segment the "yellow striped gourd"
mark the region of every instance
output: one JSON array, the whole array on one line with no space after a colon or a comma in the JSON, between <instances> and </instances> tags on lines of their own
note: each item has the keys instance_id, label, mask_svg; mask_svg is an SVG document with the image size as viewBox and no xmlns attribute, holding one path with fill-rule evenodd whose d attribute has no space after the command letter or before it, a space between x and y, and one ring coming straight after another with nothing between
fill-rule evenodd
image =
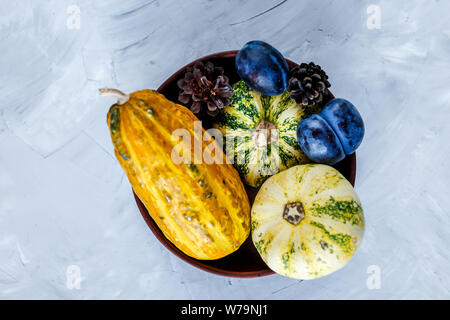
<instances>
[{"instance_id":1,"label":"yellow striped gourd","mask_svg":"<svg viewBox=\"0 0 450 320\"><path fill-rule=\"evenodd\" d=\"M186 108L170 101L154 90L144 90L125 95L116 89L101 89L102 95L114 95L120 100L110 108L107 119L116 156L127 176L135 192L144 204L151 216L167 238L186 254L197 259L211 260L221 258L237 250L250 234L250 205L243 185L236 170L226 161L222 150L216 141L202 129L194 135L194 123L199 120ZM194 141L199 144L202 155L207 147L215 150L212 164L208 164L202 159L194 158L195 152L185 161L173 161L173 150L181 141L171 134L178 129L186 130L192 138L189 146L193 151Z\"/></svg>"}]
</instances>

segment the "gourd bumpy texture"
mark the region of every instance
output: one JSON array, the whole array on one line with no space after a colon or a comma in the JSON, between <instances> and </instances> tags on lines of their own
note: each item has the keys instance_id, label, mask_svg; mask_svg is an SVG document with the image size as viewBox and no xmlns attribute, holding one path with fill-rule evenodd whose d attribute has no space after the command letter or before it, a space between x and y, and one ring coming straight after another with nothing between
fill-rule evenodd
<instances>
[{"instance_id":1,"label":"gourd bumpy texture","mask_svg":"<svg viewBox=\"0 0 450 320\"><path fill-rule=\"evenodd\" d=\"M152 90L143 90L130 94L129 101L122 105L113 105L110 109L107 120L115 150L115 154L126 174L135 192L144 204L151 216L167 238L186 254L197 259L209 260L222 258L238 249L248 236L250 231L250 205L243 185L236 170L226 161L223 151L212 138L206 142L197 134L194 138L194 122L199 120L186 108L169 101L162 95ZM206 147L215 146L215 163L210 164L194 162L194 152L191 153L191 159L178 164L172 160L172 149L180 143L180 139L171 138L175 129L186 129L190 134L192 151L195 138L201 147L202 154ZM210 137L202 128L203 136ZM217 163L221 159L222 164Z\"/></svg>"}]
</instances>

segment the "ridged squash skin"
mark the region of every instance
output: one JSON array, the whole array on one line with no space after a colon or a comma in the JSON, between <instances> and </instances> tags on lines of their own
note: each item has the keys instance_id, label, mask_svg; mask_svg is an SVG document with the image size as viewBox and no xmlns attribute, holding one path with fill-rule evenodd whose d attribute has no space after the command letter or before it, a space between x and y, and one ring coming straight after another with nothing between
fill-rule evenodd
<instances>
[{"instance_id":1,"label":"ridged squash skin","mask_svg":"<svg viewBox=\"0 0 450 320\"><path fill-rule=\"evenodd\" d=\"M237 172L230 164L225 162L222 150L209 134L202 129L203 141L197 131L194 139L194 121L200 121L186 108L170 101L154 90L143 90L132 93L128 102L122 105L115 104L109 110L107 120L115 150L115 154L126 174L135 192L144 204L151 216L167 238L182 251L193 258L205 260L219 259L237 250L250 234L250 205L243 185ZM191 158L187 161L172 161L172 152L175 146L180 144L181 138L171 136L176 129L184 129L191 134ZM194 159L194 140L200 144L202 155L207 146L215 147L214 164L208 164L198 158Z\"/></svg>"},{"instance_id":2,"label":"ridged squash skin","mask_svg":"<svg viewBox=\"0 0 450 320\"><path fill-rule=\"evenodd\" d=\"M222 110L215 125L222 133L225 138L225 149L227 154L247 185L254 187L260 187L265 180L274 174L298 164L303 164L311 162L301 150L297 141L297 126L300 121L312 114L320 112L321 106L316 105L305 108L295 102L287 91L277 96L271 96L263 95L250 88L246 83L241 80L233 85L233 96L229 105ZM268 132L272 129L276 131L268 140L268 144L260 143L256 137L264 139L262 135L255 136L258 132Z\"/></svg>"},{"instance_id":3,"label":"ridged squash skin","mask_svg":"<svg viewBox=\"0 0 450 320\"><path fill-rule=\"evenodd\" d=\"M360 201L351 184L336 170L330 166L318 164L308 164L295 166L271 177L262 186L257 195L251 211L252 217L252 240L262 258L273 271L288 277L305 280L321 277L329 274L341 268L352 258L362 239L364 231L364 216ZM297 204L302 203L303 214L299 214L298 224L293 224L283 217L286 212L286 204ZM298 214L296 207L290 213Z\"/></svg>"}]
</instances>

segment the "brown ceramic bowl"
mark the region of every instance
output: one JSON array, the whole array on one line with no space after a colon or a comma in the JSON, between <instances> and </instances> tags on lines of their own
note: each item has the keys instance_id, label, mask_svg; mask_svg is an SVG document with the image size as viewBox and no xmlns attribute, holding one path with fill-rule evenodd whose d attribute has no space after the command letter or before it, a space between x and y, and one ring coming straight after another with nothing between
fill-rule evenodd
<instances>
[{"instance_id":1,"label":"brown ceramic bowl","mask_svg":"<svg viewBox=\"0 0 450 320\"><path fill-rule=\"evenodd\" d=\"M245 278L266 276L274 273L264 262L260 257L249 236L242 246L235 252L223 258L216 260L198 260L188 256L181 251L169 241L158 227L139 198L134 194L139 209L148 226L160 242L170 251L178 257L188 263L202 270L223 276ZM186 67L191 66L197 61L212 61L215 65L222 66L225 70L225 72L230 79L230 83L234 83L239 80L235 67L235 57L238 51L227 51L209 55L192 62L179 70L171 76L159 87L157 91L163 94L171 101L177 102L178 94L177 80L182 78ZM356 170L356 156L353 153L335 166L354 186ZM254 188L246 186L246 190L251 204L252 204L258 190ZM287 60L288 64L290 68L297 66L294 62ZM212 125L204 121L203 124L206 130Z\"/></svg>"}]
</instances>

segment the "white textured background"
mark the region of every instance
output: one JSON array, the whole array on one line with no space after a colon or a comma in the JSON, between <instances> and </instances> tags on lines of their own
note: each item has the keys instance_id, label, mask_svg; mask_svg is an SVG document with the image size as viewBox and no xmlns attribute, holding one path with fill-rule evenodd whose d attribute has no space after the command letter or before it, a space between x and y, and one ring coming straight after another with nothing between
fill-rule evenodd
<instances>
[{"instance_id":1,"label":"white textured background","mask_svg":"<svg viewBox=\"0 0 450 320\"><path fill-rule=\"evenodd\" d=\"M450 7L449 0L345 0L298 1L266 0L171 1L167 0L95 0L11 1L1 0L0 23L0 299L23 298L79 299L94 298L213 298L332 299L431 298L448 299L450 287L449 217L450 199L450 106L450 21L447 17ZM321 279L301 282L276 275L258 279L243 280L219 277L200 271L181 261L163 248L148 229L135 204L129 184L114 157L105 118L112 100L98 97L97 88L107 85L129 92L145 88L156 88L172 73L191 60L215 52L239 48L246 42L255 39L266 40L295 62L318 62L329 74L334 95L353 101L365 119L367 135L357 154L358 167L356 188L365 209L367 228L362 246L350 264L340 271ZM79 290L67 285L67 267L78 265L82 278ZM369 29L367 23L371 4L377 5L381 13L380 29ZM380 286L377 290L370 286L372 264L382 272ZM70 8L73 4L80 8L80 29L76 28Z\"/></svg>"}]
</instances>

